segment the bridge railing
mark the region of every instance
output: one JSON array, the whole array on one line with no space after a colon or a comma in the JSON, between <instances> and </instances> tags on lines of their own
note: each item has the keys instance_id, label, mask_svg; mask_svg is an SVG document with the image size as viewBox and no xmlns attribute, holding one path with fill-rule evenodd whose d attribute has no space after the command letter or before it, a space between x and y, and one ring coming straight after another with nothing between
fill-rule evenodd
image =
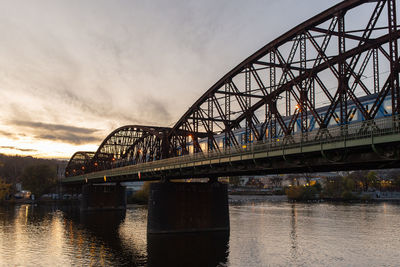
<instances>
[{"instance_id":1,"label":"bridge railing","mask_svg":"<svg viewBox=\"0 0 400 267\"><path fill-rule=\"evenodd\" d=\"M201 152L189 155L181 156L163 160L164 162L181 161L179 162L196 159L213 158L223 155L230 155L241 154L246 152L262 150L269 150L269 151L285 149L296 147L303 145L304 146L339 141L359 139L374 136L379 136L387 134L400 133L400 117L398 115L388 117L380 118L373 120L344 125L322 129L317 129L311 132L295 134L287 137L282 138L268 139L245 144L240 147L228 147L219 151L217 150L206 152Z\"/></svg>"},{"instance_id":2,"label":"bridge railing","mask_svg":"<svg viewBox=\"0 0 400 267\"><path fill-rule=\"evenodd\" d=\"M317 144L321 145L335 142L359 139L370 138L392 134L400 134L400 117L397 115L367 121L334 127L330 127L326 129L318 129L311 132L295 134L282 139L278 138L269 140L265 140L246 144L241 147L230 147L217 151L203 152L160 160L156 161L121 167L112 170L113 175L124 175L134 173L139 171L152 170L173 165L180 165L200 161L239 156L259 151L271 152L281 150L287 150L293 148L304 147ZM106 170L95 173L99 176L109 174L109 170ZM83 175L90 178L94 173L90 173Z\"/></svg>"},{"instance_id":3,"label":"bridge railing","mask_svg":"<svg viewBox=\"0 0 400 267\"><path fill-rule=\"evenodd\" d=\"M323 129L319 129L306 133L298 133L285 138L278 138L254 142L245 144L241 147L228 147L224 149L198 153L170 158L152 162L141 164L143 168L143 165L151 166L156 165L169 165L207 159L211 159L228 156L234 156L252 152L253 151L273 151L317 144L373 137L389 134L400 133L400 117L398 115L388 117L380 118L373 120L344 125Z\"/></svg>"}]
</instances>

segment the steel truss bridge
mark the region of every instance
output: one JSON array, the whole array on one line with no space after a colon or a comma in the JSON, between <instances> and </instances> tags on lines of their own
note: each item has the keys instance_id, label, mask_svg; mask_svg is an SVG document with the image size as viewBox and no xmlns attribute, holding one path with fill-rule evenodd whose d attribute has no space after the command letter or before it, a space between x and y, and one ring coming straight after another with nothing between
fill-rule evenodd
<instances>
[{"instance_id":1,"label":"steel truss bridge","mask_svg":"<svg viewBox=\"0 0 400 267\"><path fill-rule=\"evenodd\" d=\"M346 0L302 23L266 45L247 58L209 88L171 128L134 125L124 126L113 131L102 143L96 152L75 152L66 169L64 183L81 183L85 181L123 181L143 179L206 177L215 177L236 175L302 172L398 167L400 157L400 102L398 42L400 34L398 30L396 0Z\"/></svg>"}]
</instances>

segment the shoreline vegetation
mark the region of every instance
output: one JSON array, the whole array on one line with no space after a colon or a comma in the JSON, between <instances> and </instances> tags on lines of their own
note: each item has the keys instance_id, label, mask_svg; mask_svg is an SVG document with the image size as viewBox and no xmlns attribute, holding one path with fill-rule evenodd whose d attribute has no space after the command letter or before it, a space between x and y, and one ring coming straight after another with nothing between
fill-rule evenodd
<instances>
[{"instance_id":1,"label":"shoreline vegetation","mask_svg":"<svg viewBox=\"0 0 400 267\"><path fill-rule=\"evenodd\" d=\"M343 202L367 202L390 201L400 202L400 168L386 171L354 171L339 175L329 177L317 176L310 174L296 174L269 176L260 178L256 177L247 178L247 182L243 184L243 177L230 177L221 181L229 183L229 195L250 196L279 195L287 197L287 201L296 202L316 202L320 201ZM69 203L73 201L78 201L78 194L66 197L55 192L60 192L58 184L65 162L54 160L37 159L31 157L9 156L0 154L0 205L9 204L32 203L36 204L47 203ZM147 204L151 182L144 182L142 188L127 197L127 203L145 205ZM51 195L58 195L52 198Z\"/></svg>"},{"instance_id":2,"label":"shoreline vegetation","mask_svg":"<svg viewBox=\"0 0 400 267\"><path fill-rule=\"evenodd\" d=\"M379 179L375 171L357 171L344 176L340 176L328 179L322 185L318 182L312 184L308 182L304 185L291 185L285 188L285 193L287 196L289 201L319 201L344 202L361 202L400 201L400 192L398 191L400 184L400 177L396 177L392 180L388 181L383 179Z\"/></svg>"},{"instance_id":3,"label":"shoreline vegetation","mask_svg":"<svg viewBox=\"0 0 400 267\"><path fill-rule=\"evenodd\" d=\"M130 196L127 199L127 204L132 204L147 205L150 191L150 186L151 182L147 181L145 183L144 181L142 188L139 190L135 192Z\"/></svg>"}]
</instances>

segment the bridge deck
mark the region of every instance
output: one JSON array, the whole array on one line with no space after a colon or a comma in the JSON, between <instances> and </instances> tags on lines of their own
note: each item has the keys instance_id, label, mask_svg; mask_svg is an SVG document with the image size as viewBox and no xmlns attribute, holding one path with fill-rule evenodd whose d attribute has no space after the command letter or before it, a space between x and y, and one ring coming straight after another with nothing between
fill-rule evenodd
<instances>
[{"instance_id":1,"label":"bridge deck","mask_svg":"<svg viewBox=\"0 0 400 267\"><path fill-rule=\"evenodd\" d=\"M323 170L334 170L337 165L346 166L351 169L351 165L356 168L363 168L363 163L368 167L372 167L376 164L381 164L386 161L392 163L387 167L392 167L393 163L398 161L397 144L400 144L400 130L398 117L387 117L372 121L348 125L347 127L335 127L320 132L316 131L311 132L306 135L294 135L289 139L281 140L277 139L266 142L249 143L240 148L229 148L224 150L207 153L201 153L165 159L157 161L111 169L63 179L62 183L83 183L87 181L102 182L105 175L107 181L127 181L160 179L162 177L185 178L198 177L206 177L210 175L222 176L227 175L238 175L260 173L279 173L285 170L302 171L306 168L314 168L319 171L318 166L324 166ZM253 166L248 167L242 166L244 162L253 162ZM319 133L320 138L316 138Z\"/></svg>"}]
</instances>

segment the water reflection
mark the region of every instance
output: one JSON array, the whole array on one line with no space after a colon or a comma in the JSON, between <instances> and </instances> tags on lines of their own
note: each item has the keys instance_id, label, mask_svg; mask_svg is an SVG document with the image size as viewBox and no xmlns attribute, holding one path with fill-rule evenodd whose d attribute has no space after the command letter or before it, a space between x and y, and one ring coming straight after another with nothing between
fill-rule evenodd
<instances>
[{"instance_id":1,"label":"water reflection","mask_svg":"<svg viewBox=\"0 0 400 267\"><path fill-rule=\"evenodd\" d=\"M290 223L291 228L290 235L291 247L290 252L292 259L296 259L298 257L298 253L297 248L298 247L297 242L297 214L296 205L293 203L291 206L291 221L290 219L291 225Z\"/></svg>"},{"instance_id":2,"label":"water reflection","mask_svg":"<svg viewBox=\"0 0 400 267\"><path fill-rule=\"evenodd\" d=\"M64 207L23 205L17 206L0 206L0 266L197 266L372 266L398 266L400 241L398 233L400 226L400 205L387 203L371 204L338 204L322 203L316 204L294 203L261 203L257 205L237 205L230 208L231 226L231 233L146 236L147 209L143 207L129 207L126 212L102 212L80 213L79 209L69 206Z\"/></svg>"},{"instance_id":3,"label":"water reflection","mask_svg":"<svg viewBox=\"0 0 400 267\"><path fill-rule=\"evenodd\" d=\"M122 239L121 241L120 228L122 223L124 222L126 215L126 211L102 211L80 212L79 209L65 209L66 218L70 220L70 230L67 239L70 240L83 257L89 257L91 266L108 266L111 264L115 266L141 266L144 264L136 259L144 258L139 252L131 249L131 246L126 246ZM90 240L90 244L83 244L83 239ZM90 237L82 237L82 232L86 235L90 235ZM79 227L71 225L74 223L79 223ZM71 229L77 229L74 231Z\"/></svg>"},{"instance_id":4,"label":"water reflection","mask_svg":"<svg viewBox=\"0 0 400 267\"><path fill-rule=\"evenodd\" d=\"M148 235L147 237L148 267L167 266L225 266L228 256L228 250L229 232L217 232L181 234L176 234Z\"/></svg>"}]
</instances>

